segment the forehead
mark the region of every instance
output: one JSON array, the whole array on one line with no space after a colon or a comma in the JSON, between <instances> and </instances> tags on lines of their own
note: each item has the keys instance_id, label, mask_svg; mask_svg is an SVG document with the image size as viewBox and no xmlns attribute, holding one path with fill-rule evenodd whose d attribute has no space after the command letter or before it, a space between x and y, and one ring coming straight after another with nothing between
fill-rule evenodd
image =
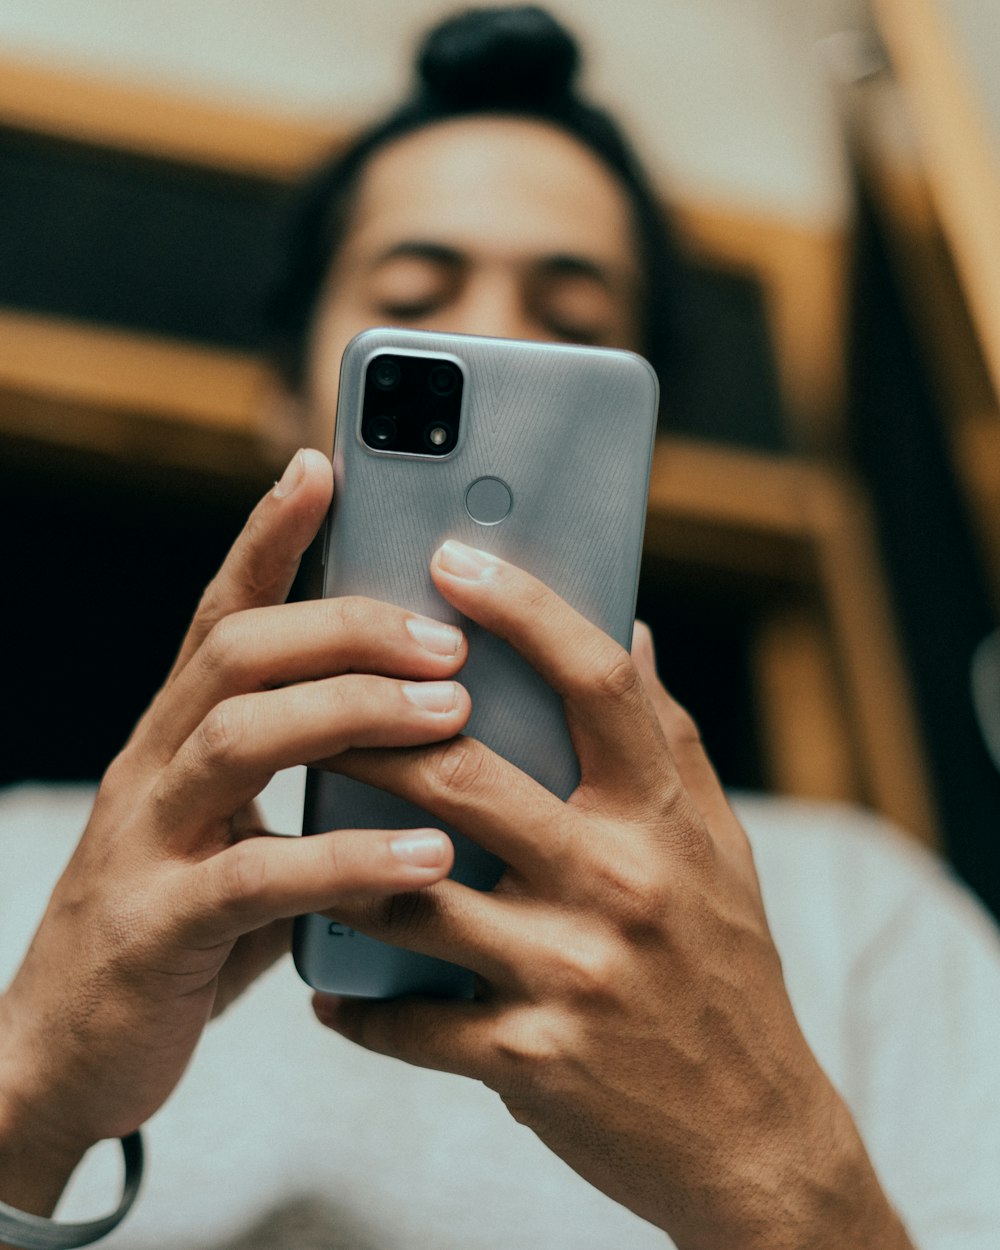
<instances>
[{"instance_id":1,"label":"forehead","mask_svg":"<svg viewBox=\"0 0 1000 1250\"><path fill-rule=\"evenodd\" d=\"M436 123L393 142L375 154L364 173L346 246L361 253L373 253L402 239L438 240L471 253L525 254L578 252L617 266L633 266L634 248L627 195L612 173L595 155L568 134L543 122L514 118L475 117Z\"/></svg>"}]
</instances>

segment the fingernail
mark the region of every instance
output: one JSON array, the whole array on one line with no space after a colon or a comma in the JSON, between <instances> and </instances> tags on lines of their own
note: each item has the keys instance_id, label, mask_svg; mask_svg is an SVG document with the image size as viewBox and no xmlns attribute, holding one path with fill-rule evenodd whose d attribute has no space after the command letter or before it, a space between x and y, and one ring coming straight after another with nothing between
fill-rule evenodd
<instances>
[{"instance_id":1,"label":"fingernail","mask_svg":"<svg viewBox=\"0 0 1000 1250\"><path fill-rule=\"evenodd\" d=\"M279 498L284 498L292 494L303 478L305 465L303 453L300 449L288 464L280 480L275 483L272 493Z\"/></svg>"},{"instance_id":2,"label":"fingernail","mask_svg":"<svg viewBox=\"0 0 1000 1250\"><path fill-rule=\"evenodd\" d=\"M413 704L423 710L438 713L450 712L456 705L458 688L454 682L429 682L421 683L404 684L402 688L404 696Z\"/></svg>"},{"instance_id":3,"label":"fingernail","mask_svg":"<svg viewBox=\"0 0 1000 1250\"><path fill-rule=\"evenodd\" d=\"M457 654L462 638L461 631L454 627L425 618L413 617L406 619L406 628L415 641L432 654L451 657Z\"/></svg>"},{"instance_id":4,"label":"fingernail","mask_svg":"<svg viewBox=\"0 0 1000 1250\"><path fill-rule=\"evenodd\" d=\"M494 574L498 567L497 559L488 553L465 545L454 540L448 540L439 549L437 555L439 566L446 572L453 576L467 580L483 580Z\"/></svg>"},{"instance_id":5,"label":"fingernail","mask_svg":"<svg viewBox=\"0 0 1000 1250\"><path fill-rule=\"evenodd\" d=\"M442 834L435 831L415 831L390 841L390 850L397 859L416 867L432 868L442 866L447 853L447 840Z\"/></svg>"}]
</instances>

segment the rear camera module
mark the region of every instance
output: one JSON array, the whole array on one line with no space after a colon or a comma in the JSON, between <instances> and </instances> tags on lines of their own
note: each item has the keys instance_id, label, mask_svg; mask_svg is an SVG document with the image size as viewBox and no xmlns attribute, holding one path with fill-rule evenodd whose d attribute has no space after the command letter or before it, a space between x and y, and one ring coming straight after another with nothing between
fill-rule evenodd
<instances>
[{"instance_id":1,"label":"rear camera module","mask_svg":"<svg viewBox=\"0 0 1000 1250\"><path fill-rule=\"evenodd\" d=\"M428 385L435 394L443 397L451 394L458 383L458 372L452 365L442 364L432 368L428 376Z\"/></svg>"},{"instance_id":2,"label":"rear camera module","mask_svg":"<svg viewBox=\"0 0 1000 1250\"><path fill-rule=\"evenodd\" d=\"M366 365L359 434L366 446L375 452L396 456L445 457L456 451L460 443L465 376L461 363L445 357L408 350L374 353Z\"/></svg>"},{"instance_id":3,"label":"rear camera module","mask_svg":"<svg viewBox=\"0 0 1000 1250\"><path fill-rule=\"evenodd\" d=\"M371 374L376 386L382 390L392 390L398 385L400 378L400 367L395 361L389 358L381 358L374 363Z\"/></svg>"}]
</instances>

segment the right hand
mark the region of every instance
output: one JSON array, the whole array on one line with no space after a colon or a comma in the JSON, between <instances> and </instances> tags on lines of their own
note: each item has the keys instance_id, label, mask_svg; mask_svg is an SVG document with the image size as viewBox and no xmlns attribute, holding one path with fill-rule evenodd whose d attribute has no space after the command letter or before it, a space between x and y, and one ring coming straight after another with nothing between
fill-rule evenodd
<instances>
[{"instance_id":1,"label":"right hand","mask_svg":"<svg viewBox=\"0 0 1000 1250\"><path fill-rule=\"evenodd\" d=\"M288 947L292 916L331 909L347 898L376 897L422 888L447 876L454 854L441 831L340 831L302 839L267 836L252 802L277 769L332 757L354 746L415 746L449 738L461 729L470 713L468 695L451 680L466 658L466 644L459 630L433 624L395 607L357 598L284 604L300 558L327 513L332 487L329 462L317 452L299 452L280 484L259 503L216 578L205 593L169 678L103 779L89 824L55 891L25 961L0 1006L0 1200L47 1208L81 1153L99 1139L130 1134L158 1108L176 1085L208 1020ZM444 711L417 704L421 694Z\"/></svg>"}]
</instances>

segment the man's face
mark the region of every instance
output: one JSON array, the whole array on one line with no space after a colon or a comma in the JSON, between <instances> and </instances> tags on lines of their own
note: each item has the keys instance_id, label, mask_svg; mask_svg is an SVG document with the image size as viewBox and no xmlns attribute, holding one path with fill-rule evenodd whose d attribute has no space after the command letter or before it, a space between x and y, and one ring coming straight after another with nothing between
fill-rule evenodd
<instances>
[{"instance_id":1,"label":"man's face","mask_svg":"<svg viewBox=\"0 0 1000 1250\"><path fill-rule=\"evenodd\" d=\"M392 143L376 154L365 171L345 238L329 276L310 346L309 391L313 445L329 449L342 351L354 334L373 325L393 325L512 338L569 341L630 348L637 347L640 278L628 199L612 174L598 159L566 133L538 121L509 118L468 118L436 124Z\"/></svg>"}]
</instances>

